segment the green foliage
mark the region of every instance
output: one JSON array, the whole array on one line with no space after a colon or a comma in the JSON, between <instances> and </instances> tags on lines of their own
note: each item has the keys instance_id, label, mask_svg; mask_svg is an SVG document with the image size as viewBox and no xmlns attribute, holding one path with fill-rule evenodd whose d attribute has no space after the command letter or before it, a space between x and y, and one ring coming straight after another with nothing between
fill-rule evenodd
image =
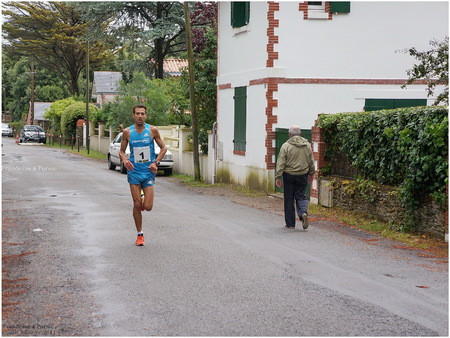
<instances>
[{"instance_id":1,"label":"green foliage","mask_svg":"<svg viewBox=\"0 0 450 338\"><path fill-rule=\"evenodd\" d=\"M65 138L71 137L75 135L76 131L76 123L78 119L85 119L86 107L85 103L81 102L75 102L64 109L61 116L61 131ZM99 109L94 105L89 103L89 112L94 114Z\"/></svg>"},{"instance_id":2,"label":"green foliage","mask_svg":"<svg viewBox=\"0 0 450 338\"><path fill-rule=\"evenodd\" d=\"M42 1L38 2L10 1L3 4L4 23L2 27L5 39L9 43L3 45L3 51L11 55L27 56L34 59L36 64L58 73L62 80L66 82L70 92L74 95L80 95L78 79L86 64L87 54L87 46L86 41L87 33L92 30L89 26L89 22L83 19L75 4L70 2L48 2ZM90 41L89 50L89 60L92 67L99 66L112 57L112 52L106 40L100 41ZM97 22L95 29L100 30L105 29L106 25Z\"/></svg>"},{"instance_id":3,"label":"green foliage","mask_svg":"<svg viewBox=\"0 0 450 338\"><path fill-rule=\"evenodd\" d=\"M64 99L53 102L49 109L45 112L44 117L48 119L52 122L51 124L53 133L60 133L61 131L61 118L64 110L69 106L75 103L80 102L73 98L67 98L65 99Z\"/></svg>"},{"instance_id":4,"label":"green foliage","mask_svg":"<svg viewBox=\"0 0 450 338\"><path fill-rule=\"evenodd\" d=\"M13 121L20 121L23 115L27 113L28 111L30 99L30 61L26 58L19 58L15 63L7 62L2 64L2 72L3 76L2 81L2 86L6 92L2 93L5 95L4 99L6 104L5 108L9 109ZM1 56L4 61L6 56Z\"/></svg>"},{"instance_id":5,"label":"green foliage","mask_svg":"<svg viewBox=\"0 0 450 338\"><path fill-rule=\"evenodd\" d=\"M370 202L375 202L377 199L377 193L380 189L380 185L376 182L368 179L359 178L355 180L331 180L330 185L331 189L341 188L346 194L353 196L361 197L366 200Z\"/></svg>"},{"instance_id":6,"label":"green foliage","mask_svg":"<svg viewBox=\"0 0 450 338\"><path fill-rule=\"evenodd\" d=\"M61 86L53 85L45 85L43 86L36 86L35 91L35 101L40 102L51 102L62 99L67 96L64 90Z\"/></svg>"},{"instance_id":7,"label":"green foliage","mask_svg":"<svg viewBox=\"0 0 450 338\"><path fill-rule=\"evenodd\" d=\"M116 66L120 71L127 72L141 71L146 68L146 75L161 79L164 78L163 59L168 56L175 55L185 50L185 26L183 18L183 7L181 3L175 2L149 1L145 2L129 1L106 1L104 2L78 2L78 7L83 13L83 18L101 24L109 25L104 29L94 29L92 33L98 36L108 34L110 39L114 41L119 47L125 47L131 54L135 54L138 58L132 57L120 58Z\"/></svg>"},{"instance_id":8,"label":"green foliage","mask_svg":"<svg viewBox=\"0 0 450 338\"><path fill-rule=\"evenodd\" d=\"M92 112L90 111L89 119L93 122L95 127L98 127L99 122L100 123L107 123L108 121L109 116L111 112L111 103L105 103L107 104L103 104L102 108Z\"/></svg>"},{"instance_id":9,"label":"green foliage","mask_svg":"<svg viewBox=\"0 0 450 338\"><path fill-rule=\"evenodd\" d=\"M180 87L179 80L174 78L164 80L156 79L152 79L145 76L143 72L134 73L130 82L122 81L119 90L122 94L116 101L106 108L108 111L108 125L116 128L120 125L128 126L134 123L132 116L133 107L137 104L143 104L147 106L147 123L160 126L179 122L176 109L184 111L187 105L187 102ZM184 118L183 122L187 121Z\"/></svg>"},{"instance_id":10,"label":"green foliage","mask_svg":"<svg viewBox=\"0 0 450 338\"><path fill-rule=\"evenodd\" d=\"M199 139L200 146L203 153L207 153L208 146L207 145L208 139L207 130L211 130L216 119L217 100L216 85L215 79L217 72L216 47L217 49L217 36L214 29L208 28L206 31L203 49L197 53L194 65L194 73L195 81L194 85L195 91L195 99L198 119ZM187 97L189 95L189 80L187 72L183 72L182 79L182 84L185 89Z\"/></svg>"},{"instance_id":11,"label":"green foliage","mask_svg":"<svg viewBox=\"0 0 450 338\"><path fill-rule=\"evenodd\" d=\"M358 170L361 179L370 180L383 184L399 186L401 199L407 210L415 210L424 196L431 195L442 206L446 201L446 187L448 183L448 110L444 107L417 107L358 113L344 113L329 115L320 115L318 124L324 131L325 141L329 144L328 151L328 156L332 156L332 152L342 152L346 154L354 167Z\"/></svg>"},{"instance_id":12,"label":"green foliage","mask_svg":"<svg viewBox=\"0 0 450 338\"><path fill-rule=\"evenodd\" d=\"M414 47L404 50L403 52L415 57L419 63L415 64L412 69L407 70L407 74L409 78L406 84L401 87L403 88L417 80L425 80L427 84L428 97L434 94L437 85L444 85L444 89L437 97L433 105L443 104L448 106L448 97L449 93L448 82L448 58L449 40L448 35L443 41L434 40L430 41L431 49L426 51L419 51Z\"/></svg>"}]
</instances>

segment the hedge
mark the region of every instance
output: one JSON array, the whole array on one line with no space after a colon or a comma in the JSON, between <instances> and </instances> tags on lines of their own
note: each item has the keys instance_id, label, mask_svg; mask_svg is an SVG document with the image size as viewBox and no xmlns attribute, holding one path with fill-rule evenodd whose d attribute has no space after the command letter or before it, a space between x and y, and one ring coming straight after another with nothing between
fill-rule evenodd
<instances>
[{"instance_id":1,"label":"hedge","mask_svg":"<svg viewBox=\"0 0 450 338\"><path fill-rule=\"evenodd\" d=\"M86 111L86 104L82 102L75 102L64 109L61 116L61 130L63 134L66 138L74 136L76 132L76 123L78 119L84 119ZM99 110L94 104L89 104L89 112L94 114Z\"/></svg>"},{"instance_id":2,"label":"hedge","mask_svg":"<svg viewBox=\"0 0 450 338\"><path fill-rule=\"evenodd\" d=\"M347 155L353 167L358 171L359 179L371 180L382 184L398 186L404 207L408 210L415 210L422 200L428 196L432 196L439 205L445 205L447 200L448 172L448 111L446 107L416 107L355 113L343 113L328 115L321 115L318 120L318 126L323 129L325 142L329 144L327 152L329 156L337 152L341 152Z\"/></svg>"}]
</instances>

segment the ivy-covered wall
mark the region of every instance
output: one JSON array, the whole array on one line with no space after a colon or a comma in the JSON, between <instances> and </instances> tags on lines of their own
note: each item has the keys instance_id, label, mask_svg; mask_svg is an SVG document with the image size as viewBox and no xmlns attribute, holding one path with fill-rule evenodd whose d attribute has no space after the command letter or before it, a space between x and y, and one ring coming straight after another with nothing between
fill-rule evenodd
<instances>
[{"instance_id":1,"label":"ivy-covered wall","mask_svg":"<svg viewBox=\"0 0 450 338\"><path fill-rule=\"evenodd\" d=\"M394 186L398 188L398 195L406 216L405 223L413 230L418 230L418 216L416 212L423 203L432 199L438 207L446 207L447 203L448 171L448 111L446 107L414 107L380 111L353 113L344 113L319 116L317 124L323 134L324 141L328 144L325 155L329 162L329 168L320 168L324 174L333 174L337 176L351 176L359 181L360 185L368 186L378 184ZM339 175L339 170L343 170L344 174Z\"/></svg>"},{"instance_id":2,"label":"ivy-covered wall","mask_svg":"<svg viewBox=\"0 0 450 338\"><path fill-rule=\"evenodd\" d=\"M393 229L407 232L413 230L419 233L428 234L443 240L448 232L447 211L445 206L440 206L434 201L431 198L423 201L417 209L412 212L412 216L417 220L412 226L408 221L411 217L402 204L399 193L398 188L390 186L374 184L369 184L365 181L332 177L327 177L322 179L321 184L325 184L331 188L333 192L332 202L334 207L366 213L374 216L390 224Z\"/></svg>"}]
</instances>

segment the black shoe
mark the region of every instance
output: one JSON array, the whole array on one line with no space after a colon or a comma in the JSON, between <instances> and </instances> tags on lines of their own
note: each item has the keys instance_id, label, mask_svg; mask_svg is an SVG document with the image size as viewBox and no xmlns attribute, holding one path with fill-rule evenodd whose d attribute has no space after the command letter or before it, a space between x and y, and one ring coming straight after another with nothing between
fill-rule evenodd
<instances>
[{"instance_id":1,"label":"black shoe","mask_svg":"<svg viewBox=\"0 0 450 338\"><path fill-rule=\"evenodd\" d=\"M285 227L291 229L295 228L295 224L294 226L290 226L286 225Z\"/></svg>"}]
</instances>

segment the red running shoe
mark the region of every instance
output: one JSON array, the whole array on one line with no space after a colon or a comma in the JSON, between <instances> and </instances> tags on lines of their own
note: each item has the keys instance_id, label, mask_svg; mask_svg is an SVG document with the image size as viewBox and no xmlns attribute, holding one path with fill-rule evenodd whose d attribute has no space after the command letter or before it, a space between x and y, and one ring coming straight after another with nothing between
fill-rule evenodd
<instances>
[{"instance_id":1,"label":"red running shoe","mask_svg":"<svg viewBox=\"0 0 450 338\"><path fill-rule=\"evenodd\" d=\"M143 246L145 245L144 240L144 236L142 235L138 235L137 237L136 244L135 242L136 246Z\"/></svg>"}]
</instances>

